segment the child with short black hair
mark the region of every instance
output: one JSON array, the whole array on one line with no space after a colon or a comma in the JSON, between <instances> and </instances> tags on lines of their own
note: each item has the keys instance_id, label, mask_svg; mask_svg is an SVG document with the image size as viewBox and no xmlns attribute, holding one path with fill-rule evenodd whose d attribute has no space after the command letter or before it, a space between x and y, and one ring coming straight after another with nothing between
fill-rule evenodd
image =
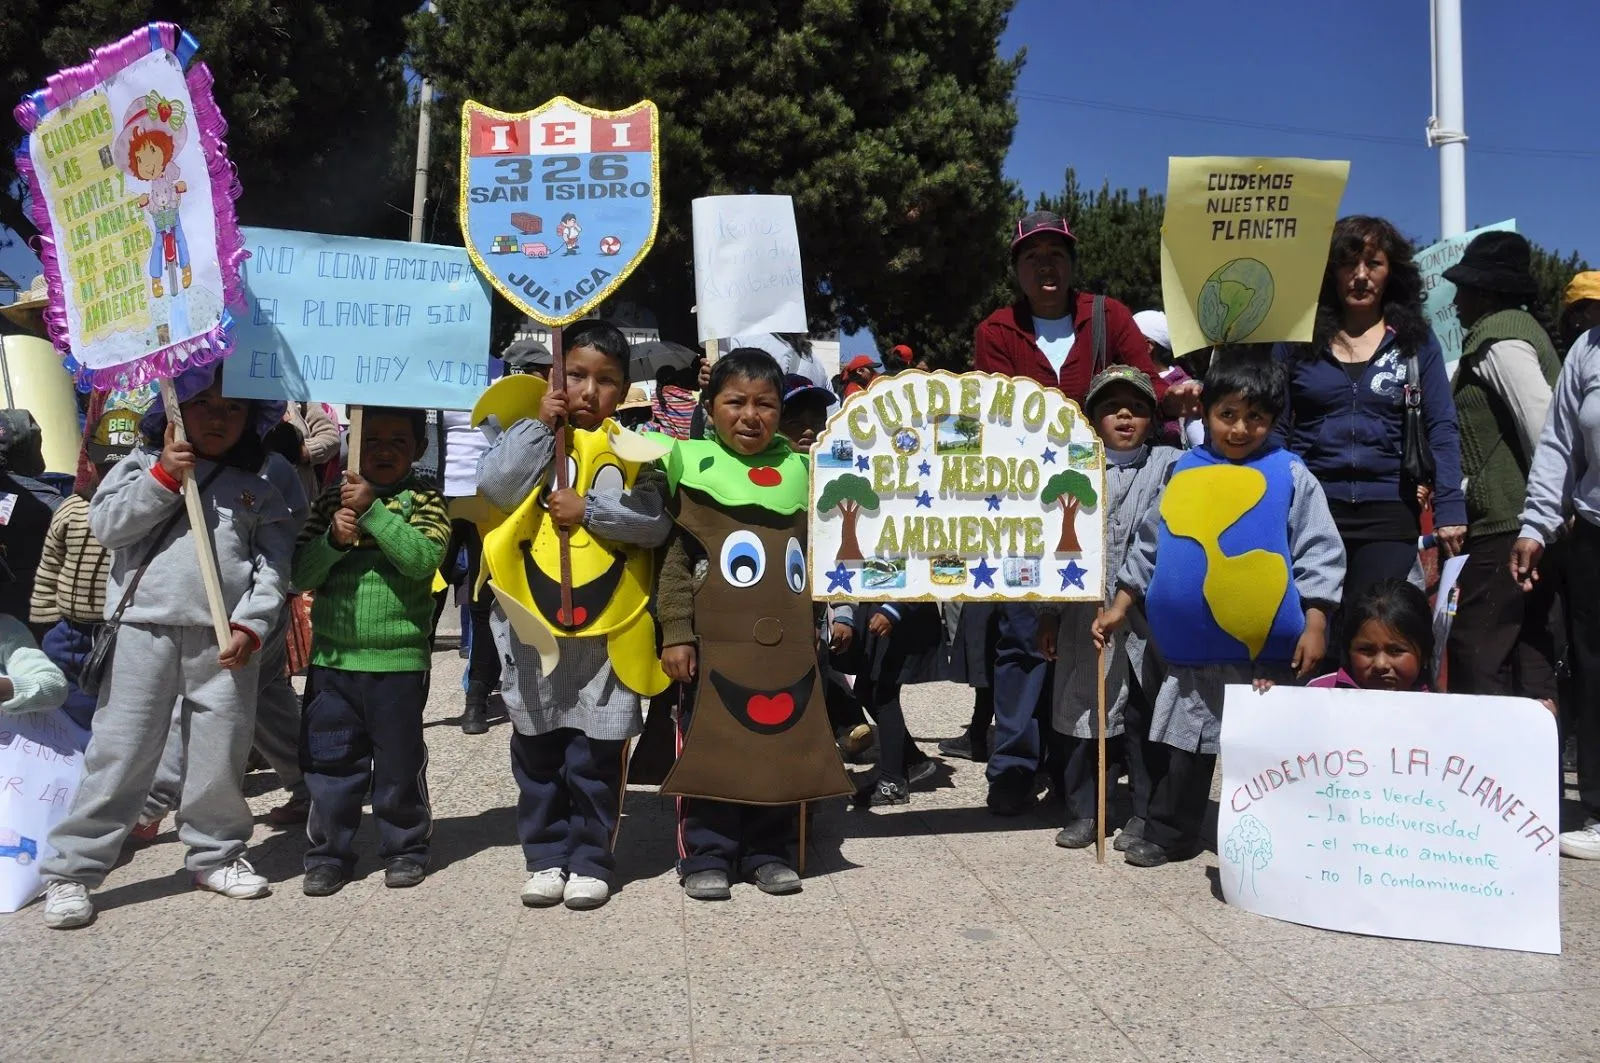
<instances>
[{"instance_id":1,"label":"child with short black hair","mask_svg":"<svg viewBox=\"0 0 1600 1063\"><path fill-rule=\"evenodd\" d=\"M300 758L311 800L303 892L309 896L331 896L350 880L356 863L354 842L369 787L387 888L415 887L425 877L432 824L426 781L427 750L422 731L431 660L432 583L449 537L449 520L441 495L415 482L411 467L426 447L424 411L365 407L361 417L360 468L320 495L298 541L293 584L315 594L312 607L313 639L301 724Z\"/></svg>"},{"instance_id":2,"label":"child with short black hair","mask_svg":"<svg viewBox=\"0 0 1600 1063\"><path fill-rule=\"evenodd\" d=\"M1325 652L1327 619L1340 598L1345 566L1344 550L1321 487L1302 462L1272 439L1272 429L1286 402L1285 368L1268 355L1250 350L1215 358L1201 393L1208 434L1207 445L1184 453L1119 572L1117 597L1092 625L1096 643L1103 644L1126 620L1135 603L1143 600L1154 643L1170 668L1152 706L1151 800L1143 838L1129 843L1125 858L1130 865L1151 867L1197 855L1219 744L1224 687L1264 679L1280 682L1309 675Z\"/></svg>"},{"instance_id":3,"label":"child with short black hair","mask_svg":"<svg viewBox=\"0 0 1600 1063\"><path fill-rule=\"evenodd\" d=\"M1159 431L1155 390L1147 375L1128 366L1112 366L1094 377L1083 407L1103 444L1105 457L1105 565L1108 575L1104 601L1041 607L1039 626L1040 650L1054 665L1053 726L1063 745L1063 778L1059 782L1067 803L1065 825L1056 838L1057 846L1080 849L1096 843L1097 781L1096 719L1098 691L1096 668L1099 657L1087 634L1099 609L1116 597L1115 578L1181 453L1175 448L1150 441ZM1149 812L1150 782L1146 767L1149 738L1149 700L1159 688L1166 669L1150 642L1148 624L1138 604L1130 605L1128 631L1118 632L1104 654L1107 715L1107 765L1126 764L1133 815L1114 844L1120 852L1141 836ZM1113 784L1120 772L1108 766L1107 778Z\"/></svg>"},{"instance_id":4,"label":"child with short black hair","mask_svg":"<svg viewBox=\"0 0 1600 1063\"><path fill-rule=\"evenodd\" d=\"M501 605L495 604L490 625L503 662L502 693L512 725L511 757L518 788L518 827L528 873L520 898L529 907L597 908L609 899L615 865L613 842L620 815L627 743L642 731L641 693L623 683L608 653L608 637L567 634L560 639L560 661L551 675L543 674L537 651L518 640ZM544 393L536 417L519 419L499 432L480 461L479 491L500 510L511 514L541 489L548 516L563 528L586 530L598 546L618 553L661 546L672 526L664 507L664 480L659 470L646 466L627 487L619 467L605 466L615 477L596 478L584 493L547 484L559 431L601 429L627 394L631 350L623 333L610 323L586 319L565 330L564 381ZM572 617L567 622L581 628L584 619Z\"/></svg>"}]
</instances>

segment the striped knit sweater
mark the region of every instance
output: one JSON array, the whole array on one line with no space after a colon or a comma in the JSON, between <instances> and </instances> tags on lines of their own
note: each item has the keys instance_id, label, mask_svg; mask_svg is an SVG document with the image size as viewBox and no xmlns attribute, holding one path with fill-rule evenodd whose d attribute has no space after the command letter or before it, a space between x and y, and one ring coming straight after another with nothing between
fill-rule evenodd
<instances>
[{"instance_id":1,"label":"striped knit sweater","mask_svg":"<svg viewBox=\"0 0 1600 1063\"><path fill-rule=\"evenodd\" d=\"M450 524L443 499L436 491L419 488L409 478L379 497L357 521L362 533L353 548L339 547L329 536L329 526L340 505L338 485L320 495L300 536L295 555L292 580L296 587L316 592L312 605L313 665L343 670L386 673L429 670L430 636L433 608L432 585L449 537Z\"/></svg>"},{"instance_id":2,"label":"striped knit sweater","mask_svg":"<svg viewBox=\"0 0 1600 1063\"><path fill-rule=\"evenodd\" d=\"M30 600L30 621L35 624L53 624L63 619L84 624L98 624L104 621L109 555L92 534L89 527L89 502L75 494L67 496L55 512L48 529Z\"/></svg>"}]
</instances>

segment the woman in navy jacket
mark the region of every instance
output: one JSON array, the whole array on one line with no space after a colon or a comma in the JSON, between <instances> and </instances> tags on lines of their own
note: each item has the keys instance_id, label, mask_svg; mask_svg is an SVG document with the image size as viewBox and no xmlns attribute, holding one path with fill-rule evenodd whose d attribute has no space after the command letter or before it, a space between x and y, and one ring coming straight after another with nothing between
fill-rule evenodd
<instances>
[{"instance_id":1,"label":"woman in navy jacket","mask_svg":"<svg viewBox=\"0 0 1600 1063\"><path fill-rule=\"evenodd\" d=\"M1447 555L1461 551L1466 522L1456 413L1440 346L1423 314L1421 277L1408 242L1385 219L1354 215L1340 220L1334 228L1311 344L1278 344L1273 353L1289 362L1289 410L1278 426L1290 450L1299 455L1323 486L1346 549L1348 569L1344 585L1345 600L1352 601L1378 581L1408 578L1416 562L1421 509L1432 502L1437 540ZM1417 355L1423 418L1436 469L1432 492L1402 484L1401 470L1407 359Z\"/></svg>"}]
</instances>

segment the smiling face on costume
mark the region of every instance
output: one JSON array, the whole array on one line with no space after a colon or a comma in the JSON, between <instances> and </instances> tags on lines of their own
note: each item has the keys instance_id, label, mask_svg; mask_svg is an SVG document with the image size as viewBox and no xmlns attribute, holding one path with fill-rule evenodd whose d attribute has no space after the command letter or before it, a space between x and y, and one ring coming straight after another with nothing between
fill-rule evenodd
<instances>
[{"instance_id":1,"label":"smiling face on costume","mask_svg":"<svg viewBox=\"0 0 1600 1063\"><path fill-rule=\"evenodd\" d=\"M565 352L564 369L570 424L579 429L592 430L614 414L617 407L626 395L628 387L627 371L624 366L594 346L579 346Z\"/></svg>"},{"instance_id":2,"label":"smiling face on costume","mask_svg":"<svg viewBox=\"0 0 1600 1063\"><path fill-rule=\"evenodd\" d=\"M722 442L739 454L750 456L762 453L771 443L778 429L782 406L781 397L770 381L735 376L728 378L710 402L710 413L714 429Z\"/></svg>"},{"instance_id":3,"label":"smiling face on costume","mask_svg":"<svg viewBox=\"0 0 1600 1063\"><path fill-rule=\"evenodd\" d=\"M1109 451L1133 451L1145 442L1149 435L1154 417L1154 403L1133 384L1117 383L1108 386L1096 397L1091 410L1091 417L1097 433Z\"/></svg>"},{"instance_id":4,"label":"smiling face on costume","mask_svg":"<svg viewBox=\"0 0 1600 1063\"><path fill-rule=\"evenodd\" d=\"M1361 688L1407 691L1415 689L1422 670L1422 661L1418 649L1412 642L1377 619L1368 619L1352 638L1348 650L1350 675Z\"/></svg>"},{"instance_id":5,"label":"smiling face on costume","mask_svg":"<svg viewBox=\"0 0 1600 1063\"><path fill-rule=\"evenodd\" d=\"M185 432L198 455L209 460L216 460L233 448L239 441L244 433L251 410L250 400L224 397L221 392L221 373L213 384L180 406Z\"/></svg>"},{"instance_id":6,"label":"smiling face on costume","mask_svg":"<svg viewBox=\"0 0 1600 1063\"><path fill-rule=\"evenodd\" d=\"M1036 317L1055 319L1067 316L1069 305L1069 289L1073 281L1074 262L1068 240L1059 234L1045 233L1026 240L1014 260L1018 282L1032 314Z\"/></svg>"}]
</instances>

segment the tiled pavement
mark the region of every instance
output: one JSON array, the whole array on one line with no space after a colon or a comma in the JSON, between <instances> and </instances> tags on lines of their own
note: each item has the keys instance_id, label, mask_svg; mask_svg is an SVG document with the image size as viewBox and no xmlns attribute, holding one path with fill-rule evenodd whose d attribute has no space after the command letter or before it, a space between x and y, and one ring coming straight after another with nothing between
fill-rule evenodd
<instances>
[{"instance_id":1,"label":"tiled pavement","mask_svg":"<svg viewBox=\"0 0 1600 1063\"><path fill-rule=\"evenodd\" d=\"M46 931L36 905L0 920L0 995L10 1016L0 1058L33 1061L323 1060L594 1061L781 1061L1271 1060L1594 1060L1600 1054L1600 865L1562 861L1564 953L1560 958L1341 935L1244 914L1219 900L1214 856L1149 872L1054 848L1044 815L999 821L982 810L982 770L961 762L903 809L861 814L833 801L816 816L804 893L775 899L742 885L728 904L685 902L674 880L671 806L648 790L630 791L620 840L621 892L596 913L524 909L503 721L487 736L467 739L453 726L461 662L453 653L437 655L429 734L436 825L433 875L417 890L387 891L374 873L329 899L300 894L301 836L258 828L252 859L276 886L272 898L242 903L193 892L176 872L182 854L171 829L117 870L97 897L97 924L72 933ZM908 692L913 730L931 739L955 733L966 718L966 691L935 685ZM249 779L258 813L279 801L268 773Z\"/></svg>"}]
</instances>

